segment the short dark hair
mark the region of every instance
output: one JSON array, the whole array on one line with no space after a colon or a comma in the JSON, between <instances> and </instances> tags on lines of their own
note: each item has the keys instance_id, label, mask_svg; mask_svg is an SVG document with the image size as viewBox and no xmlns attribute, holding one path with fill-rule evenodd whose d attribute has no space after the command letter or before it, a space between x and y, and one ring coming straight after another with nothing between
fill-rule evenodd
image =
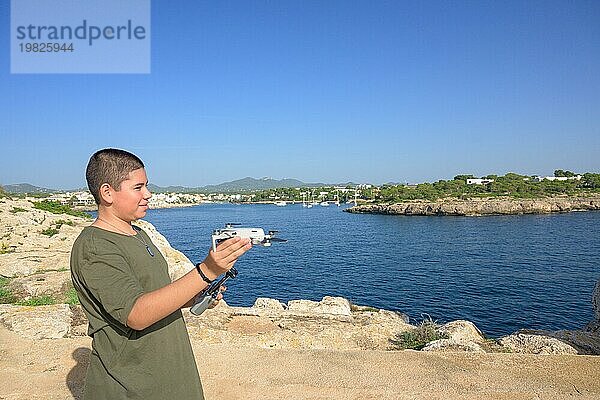
<instances>
[{"instance_id":1,"label":"short dark hair","mask_svg":"<svg viewBox=\"0 0 600 400\"><path fill-rule=\"evenodd\" d=\"M107 183L116 190L120 190L121 183L128 178L129 173L140 168L144 168L144 165L140 158L133 154L124 150L109 148L96 151L91 157L86 168L86 178L88 187L96 202L99 206L100 202L99 188L104 184Z\"/></svg>"}]
</instances>

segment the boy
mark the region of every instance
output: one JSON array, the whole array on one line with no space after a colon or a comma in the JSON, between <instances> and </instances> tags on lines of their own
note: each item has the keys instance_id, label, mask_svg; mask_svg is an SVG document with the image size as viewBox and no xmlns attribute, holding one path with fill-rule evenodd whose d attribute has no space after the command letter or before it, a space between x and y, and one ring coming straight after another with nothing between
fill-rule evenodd
<instances>
[{"instance_id":1,"label":"boy","mask_svg":"<svg viewBox=\"0 0 600 400\"><path fill-rule=\"evenodd\" d=\"M196 295L207 287L218 276L232 268L237 259L252 247L248 240L230 239L218 246L215 253L211 249L205 260L193 270L174 282L170 282L166 261L145 232L130 223L145 216L151 194L148 190L144 165L138 157L126 151L115 149L103 149L92 155L85 172L88 186L98 205L98 216L91 226L84 228L74 244L71 255L71 270L73 283L89 322L88 333L93 339L84 392L84 399L160 399L195 400L204 398L202 388L189 338L180 309L191 306Z\"/></svg>"}]
</instances>

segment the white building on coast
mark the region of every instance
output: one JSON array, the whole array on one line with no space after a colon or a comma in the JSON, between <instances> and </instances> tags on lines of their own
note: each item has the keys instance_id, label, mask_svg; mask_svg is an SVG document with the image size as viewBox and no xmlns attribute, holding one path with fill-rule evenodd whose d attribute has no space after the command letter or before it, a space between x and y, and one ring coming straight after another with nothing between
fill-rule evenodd
<instances>
[{"instance_id":1,"label":"white building on coast","mask_svg":"<svg viewBox=\"0 0 600 400\"><path fill-rule=\"evenodd\" d=\"M468 178L466 183L468 184L466 185L474 185L472 184L479 185L487 184L493 182L495 181L493 179L475 178Z\"/></svg>"},{"instance_id":2,"label":"white building on coast","mask_svg":"<svg viewBox=\"0 0 600 400\"><path fill-rule=\"evenodd\" d=\"M58 202L63 205L80 206L84 207L95 206L95 201L93 197L89 191L80 191L76 192L57 193L52 195L47 198L47 200L52 201Z\"/></svg>"},{"instance_id":3,"label":"white building on coast","mask_svg":"<svg viewBox=\"0 0 600 400\"><path fill-rule=\"evenodd\" d=\"M580 180L582 179L582 175L578 175L569 177L565 177L545 176L547 177L535 176L534 175L533 180L537 182L540 182L544 180L553 181L557 181Z\"/></svg>"}]
</instances>

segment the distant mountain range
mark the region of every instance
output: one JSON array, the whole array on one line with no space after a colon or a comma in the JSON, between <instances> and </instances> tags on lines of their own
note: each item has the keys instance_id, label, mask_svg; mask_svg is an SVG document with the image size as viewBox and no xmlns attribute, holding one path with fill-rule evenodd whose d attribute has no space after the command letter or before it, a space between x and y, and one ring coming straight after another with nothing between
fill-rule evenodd
<instances>
[{"instance_id":1,"label":"distant mountain range","mask_svg":"<svg viewBox=\"0 0 600 400\"><path fill-rule=\"evenodd\" d=\"M306 183L296 179L283 179L279 180L268 178L255 179L250 177L214 185L210 185L199 187L172 186L162 187L153 184L149 184L149 191L157 193L173 192L182 193L221 193L245 191L252 191L281 188L308 187L337 186L356 186L356 184L351 182L335 184L315 183ZM7 193L19 194L54 193L83 190L86 189L60 190L40 187L31 185L26 183L20 184L11 184L2 186Z\"/></svg>"},{"instance_id":2,"label":"distant mountain range","mask_svg":"<svg viewBox=\"0 0 600 400\"><path fill-rule=\"evenodd\" d=\"M242 192L281 188L310 187L335 186L348 186L346 185L357 186L352 182L335 184L315 183L308 183L292 178L278 180L266 177L259 179L249 177L215 185L208 185L200 187L194 187L174 186L162 187L152 184L149 185L150 192L160 193L168 192L189 193L215 193Z\"/></svg>"},{"instance_id":3,"label":"distant mountain range","mask_svg":"<svg viewBox=\"0 0 600 400\"><path fill-rule=\"evenodd\" d=\"M277 180L270 178L266 178L257 179L249 177L216 185L209 185L199 188L202 192L221 192L244 191L250 191L271 189L280 188L307 187L327 186L322 183L306 183L296 179L285 179Z\"/></svg>"},{"instance_id":4,"label":"distant mountain range","mask_svg":"<svg viewBox=\"0 0 600 400\"><path fill-rule=\"evenodd\" d=\"M50 193L65 192L63 191L40 187L25 183L20 183L22 184L18 184L2 185L3 189L8 193L17 194L32 193Z\"/></svg>"}]
</instances>

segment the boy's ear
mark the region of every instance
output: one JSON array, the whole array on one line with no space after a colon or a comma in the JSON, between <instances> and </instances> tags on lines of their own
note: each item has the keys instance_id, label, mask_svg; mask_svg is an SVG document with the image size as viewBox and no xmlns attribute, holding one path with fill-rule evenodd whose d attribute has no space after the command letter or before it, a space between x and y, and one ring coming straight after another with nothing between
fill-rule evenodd
<instances>
[{"instance_id":1,"label":"boy's ear","mask_svg":"<svg viewBox=\"0 0 600 400\"><path fill-rule=\"evenodd\" d=\"M112 196L112 190L111 186L107 183L105 183L100 186L99 190L99 194L102 200L108 204L112 204L113 201Z\"/></svg>"}]
</instances>

